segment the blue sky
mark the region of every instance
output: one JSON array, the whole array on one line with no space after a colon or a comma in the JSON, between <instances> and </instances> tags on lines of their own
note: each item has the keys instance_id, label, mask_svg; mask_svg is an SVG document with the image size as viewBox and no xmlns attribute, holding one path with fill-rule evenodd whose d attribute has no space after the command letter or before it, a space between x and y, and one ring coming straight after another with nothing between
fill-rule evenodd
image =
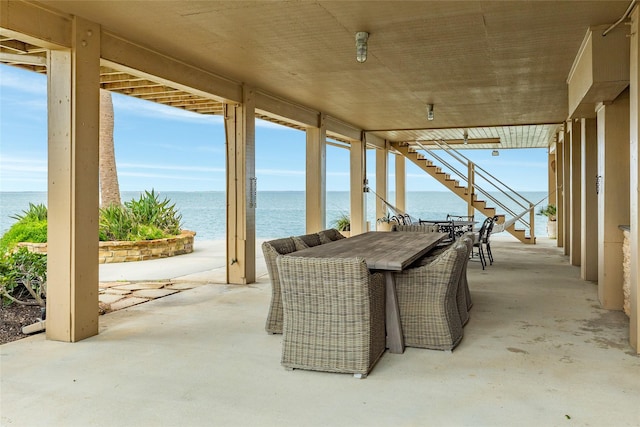
<instances>
[{"instance_id":1,"label":"blue sky","mask_svg":"<svg viewBox=\"0 0 640 427\"><path fill-rule=\"evenodd\" d=\"M121 95L113 94L115 122L114 136L117 167L121 191L137 191L154 188L159 191L223 191L225 187L225 158L223 122L221 116L205 116ZM0 191L46 191L47 156L46 76L0 64ZM256 125L256 173L259 191L303 191L305 186L305 136L304 132L257 120ZM472 160L518 191L545 191L547 187L547 152L543 149L500 150L500 156L494 158L488 150L467 150L463 153ZM327 191L349 191L349 152L345 149L327 146ZM444 187L408 161L407 166L407 191L446 191ZM375 150L368 150L368 178L371 186L375 187ZM393 189L394 175L393 162L390 162L389 186Z\"/></svg>"}]
</instances>

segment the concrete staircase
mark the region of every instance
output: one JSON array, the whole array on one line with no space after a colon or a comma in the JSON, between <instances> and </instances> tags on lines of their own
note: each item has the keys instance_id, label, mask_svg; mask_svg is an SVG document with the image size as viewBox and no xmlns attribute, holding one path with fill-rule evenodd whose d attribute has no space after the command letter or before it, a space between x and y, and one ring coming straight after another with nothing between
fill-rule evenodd
<instances>
[{"instance_id":1,"label":"concrete staircase","mask_svg":"<svg viewBox=\"0 0 640 427\"><path fill-rule=\"evenodd\" d=\"M451 178L451 175L445 172L438 166L434 164L423 155L413 149L406 143L391 143L392 147L454 193L467 202L469 201L469 189L465 186L460 184L458 180ZM496 216L496 208L487 206L486 200L478 200L476 193L473 193L472 202L473 207L488 217L492 216ZM512 224L504 229L515 237L521 242L527 244L535 244L535 239L525 235L525 229L516 229L515 224ZM505 222L505 215L499 214L496 222L501 224Z\"/></svg>"}]
</instances>

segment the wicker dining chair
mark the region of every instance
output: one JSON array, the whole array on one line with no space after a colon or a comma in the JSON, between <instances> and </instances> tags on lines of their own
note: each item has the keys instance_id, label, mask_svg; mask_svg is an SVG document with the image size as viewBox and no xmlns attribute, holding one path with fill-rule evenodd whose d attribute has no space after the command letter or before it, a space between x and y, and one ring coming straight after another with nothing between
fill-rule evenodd
<instances>
[{"instance_id":1,"label":"wicker dining chair","mask_svg":"<svg viewBox=\"0 0 640 427\"><path fill-rule=\"evenodd\" d=\"M380 273L370 273L363 258L318 258L296 257L292 255L277 257L277 263L281 280L284 315L282 365L289 369L301 369L354 374L357 378L365 378L386 348L385 323L385 289L384 276Z\"/></svg>"},{"instance_id":2,"label":"wicker dining chair","mask_svg":"<svg viewBox=\"0 0 640 427\"><path fill-rule=\"evenodd\" d=\"M457 292L461 273L467 252L467 248L457 245L451 247L427 265L408 269L395 274L396 289L404 338L406 346L451 351L459 344L463 336L463 329L457 305Z\"/></svg>"},{"instance_id":3,"label":"wicker dining chair","mask_svg":"<svg viewBox=\"0 0 640 427\"><path fill-rule=\"evenodd\" d=\"M283 312L281 292L281 283L276 262L278 255L290 253L296 251L296 247L292 238L283 238L265 242L261 245L267 269L271 282L272 296L268 314L265 328L268 333L273 334L281 334L283 329Z\"/></svg>"},{"instance_id":4,"label":"wicker dining chair","mask_svg":"<svg viewBox=\"0 0 640 427\"><path fill-rule=\"evenodd\" d=\"M483 244L485 243L486 236L488 227L493 221L493 217L487 217L483 222L481 227L477 234L474 235L473 247L478 249L478 256L482 266L483 271L487 263L484 254ZM472 250L472 258L475 256Z\"/></svg>"},{"instance_id":5,"label":"wicker dining chair","mask_svg":"<svg viewBox=\"0 0 640 427\"><path fill-rule=\"evenodd\" d=\"M318 233L312 233L310 234L302 235L297 237L303 241L306 245L308 247L312 247L320 245L321 243L320 237Z\"/></svg>"},{"instance_id":6,"label":"wicker dining chair","mask_svg":"<svg viewBox=\"0 0 640 427\"><path fill-rule=\"evenodd\" d=\"M391 231L410 232L417 232L430 233L438 231L438 225L420 224L412 224L408 225L398 224L393 224L391 227Z\"/></svg>"},{"instance_id":7,"label":"wicker dining chair","mask_svg":"<svg viewBox=\"0 0 640 427\"><path fill-rule=\"evenodd\" d=\"M465 234L456 241L456 249L461 248L464 252L464 257L462 261L462 268L460 274L456 296L456 299L458 311L462 325L465 326L469 320L469 310L471 305L470 298L470 293L468 285L467 270L467 266L473 247L472 238L467 234Z\"/></svg>"},{"instance_id":8,"label":"wicker dining chair","mask_svg":"<svg viewBox=\"0 0 640 427\"><path fill-rule=\"evenodd\" d=\"M472 308L473 304L469 287L468 283L467 270L467 265L470 258L473 250L474 234L473 232L466 232L462 237L462 241L466 244L467 248L467 259L461 274L461 285L465 292L466 296L466 300L467 312Z\"/></svg>"}]
</instances>

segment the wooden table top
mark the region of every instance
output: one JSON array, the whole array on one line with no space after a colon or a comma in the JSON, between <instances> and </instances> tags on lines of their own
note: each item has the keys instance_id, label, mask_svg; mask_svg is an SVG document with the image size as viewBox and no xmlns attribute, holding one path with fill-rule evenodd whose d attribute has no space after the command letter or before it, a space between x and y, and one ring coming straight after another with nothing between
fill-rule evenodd
<instances>
[{"instance_id":1,"label":"wooden table top","mask_svg":"<svg viewBox=\"0 0 640 427\"><path fill-rule=\"evenodd\" d=\"M328 258L345 258L360 257L364 258L369 269L399 271L404 269L429 251L448 235L444 233L394 232L368 232L363 234L304 249L287 255L294 256Z\"/></svg>"}]
</instances>

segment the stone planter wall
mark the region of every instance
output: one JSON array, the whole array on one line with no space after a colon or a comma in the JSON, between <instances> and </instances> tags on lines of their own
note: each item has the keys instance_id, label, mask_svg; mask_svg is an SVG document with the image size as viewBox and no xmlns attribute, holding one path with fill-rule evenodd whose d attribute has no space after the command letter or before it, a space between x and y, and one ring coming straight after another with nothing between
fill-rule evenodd
<instances>
[{"instance_id":1,"label":"stone planter wall","mask_svg":"<svg viewBox=\"0 0 640 427\"><path fill-rule=\"evenodd\" d=\"M121 241L99 242L99 263L113 263L139 261L168 257L185 254L193 252L193 247L195 232L187 230L182 230L181 235L171 238L132 242L126 241ZM47 254L47 243L34 243L22 242L17 245L21 247L27 247L31 252Z\"/></svg>"}]
</instances>

